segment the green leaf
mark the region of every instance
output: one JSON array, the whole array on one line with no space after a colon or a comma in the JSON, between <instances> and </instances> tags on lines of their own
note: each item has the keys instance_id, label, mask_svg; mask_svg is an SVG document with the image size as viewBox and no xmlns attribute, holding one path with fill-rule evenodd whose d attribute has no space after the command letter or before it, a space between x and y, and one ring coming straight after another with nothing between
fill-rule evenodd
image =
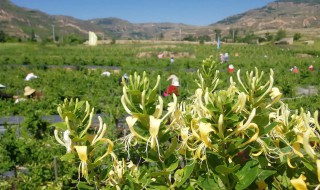
<instances>
[{"instance_id":1,"label":"green leaf","mask_svg":"<svg viewBox=\"0 0 320 190\"><path fill-rule=\"evenodd\" d=\"M214 180L214 176L210 175L206 175L205 178L201 176L199 176L197 183L199 186L200 187L205 190L219 189L220 190L224 189L226 188L219 187L219 186L215 179Z\"/></svg>"},{"instance_id":2,"label":"green leaf","mask_svg":"<svg viewBox=\"0 0 320 190\"><path fill-rule=\"evenodd\" d=\"M237 178L238 178L238 182L235 188L237 190L241 190L246 188L253 182L254 182L257 176L259 167L258 162L255 160L251 160L247 162L244 167L239 170L236 174Z\"/></svg>"},{"instance_id":3,"label":"green leaf","mask_svg":"<svg viewBox=\"0 0 320 190\"><path fill-rule=\"evenodd\" d=\"M262 136L270 132L278 123L276 122L274 122L272 123L266 127L264 128L259 128L259 136Z\"/></svg>"},{"instance_id":4,"label":"green leaf","mask_svg":"<svg viewBox=\"0 0 320 190\"><path fill-rule=\"evenodd\" d=\"M94 190L94 187L88 186L87 183L83 182L79 182L77 186L79 190Z\"/></svg>"},{"instance_id":5,"label":"green leaf","mask_svg":"<svg viewBox=\"0 0 320 190\"><path fill-rule=\"evenodd\" d=\"M239 121L239 117L235 114L234 113L231 117L227 117L227 119L229 119L233 121Z\"/></svg>"},{"instance_id":6,"label":"green leaf","mask_svg":"<svg viewBox=\"0 0 320 190\"><path fill-rule=\"evenodd\" d=\"M130 94L132 102L132 103L137 104L137 103L141 103L141 98L142 92L141 92L138 90L128 90L128 92L127 90L128 94Z\"/></svg>"},{"instance_id":7,"label":"green leaf","mask_svg":"<svg viewBox=\"0 0 320 190\"><path fill-rule=\"evenodd\" d=\"M166 169L168 171L173 171L179 166L180 160L179 159L175 159L177 160L173 160L175 161L171 163Z\"/></svg>"},{"instance_id":8,"label":"green leaf","mask_svg":"<svg viewBox=\"0 0 320 190\"><path fill-rule=\"evenodd\" d=\"M226 175L234 172L240 168L240 164L239 164L235 165L235 166L231 168L224 165L220 165L215 168L215 169L218 173Z\"/></svg>"},{"instance_id":9,"label":"green leaf","mask_svg":"<svg viewBox=\"0 0 320 190\"><path fill-rule=\"evenodd\" d=\"M258 171L258 175L257 180L259 181L263 181L270 176L276 173L278 171L272 170L265 170L259 169Z\"/></svg>"},{"instance_id":10,"label":"green leaf","mask_svg":"<svg viewBox=\"0 0 320 190\"><path fill-rule=\"evenodd\" d=\"M164 157L165 155L165 159L167 159L175 150L178 144L177 138L175 137L174 137L171 142L171 144L167 151L166 150Z\"/></svg>"},{"instance_id":11,"label":"green leaf","mask_svg":"<svg viewBox=\"0 0 320 190\"><path fill-rule=\"evenodd\" d=\"M149 188L147 189L154 190L167 190L170 189L166 186L162 185L154 185L151 183Z\"/></svg>"},{"instance_id":12,"label":"green leaf","mask_svg":"<svg viewBox=\"0 0 320 190\"><path fill-rule=\"evenodd\" d=\"M168 171L161 171L157 172L153 172L150 174L150 178L151 177L166 176L170 174L170 172Z\"/></svg>"},{"instance_id":13,"label":"green leaf","mask_svg":"<svg viewBox=\"0 0 320 190\"><path fill-rule=\"evenodd\" d=\"M63 131L67 130L67 126L65 122L57 122L59 123L55 123L49 126L50 127L56 127L54 128L65 130Z\"/></svg>"},{"instance_id":14,"label":"green leaf","mask_svg":"<svg viewBox=\"0 0 320 190\"><path fill-rule=\"evenodd\" d=\"M179 187L185 183L190 176L193 171L195 164L196 163L192 163L194 164L188 165L182 169L177 170L176 172L182 173L181 180L177 181L176 181L174 185L177 187Z\"/></svg>"},{"instance_id":15,"label":"green leaf","mask_svg":"<svg viewBox=\"0 0 320 190\"><path fill-rule=\"evenodd\" d=\"M75 158L74 154L70 153L68 153L60 157L60 160L63 161L70 161L74 159Z\"/></svg>"}]
</instances>

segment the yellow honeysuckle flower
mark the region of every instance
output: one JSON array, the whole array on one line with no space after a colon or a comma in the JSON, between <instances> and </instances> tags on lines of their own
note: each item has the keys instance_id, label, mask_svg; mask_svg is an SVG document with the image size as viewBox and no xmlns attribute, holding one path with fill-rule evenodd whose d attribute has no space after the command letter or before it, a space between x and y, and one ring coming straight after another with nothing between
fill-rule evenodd
<instances>
[{"instance_id":1,"label":"yellow honeysuckle flower","mask_svg":"<svg viewBox=\"0 0 320 190\"><path fill-rule=\"evenodd\" d=\"M161 119L157 119L152 116L149 116L150 122L149 132L151 136L150 137L149 139L151 148L154 149L156 145L158 149L159 151L159 145L158 140L157 138L160 127L162 121Z\"/></svg>"},{"instance_id":2,"label":"yellow honeysuckle flower","mask_svg":"<svg viewBox=\"0 0 320 190\"><path fill-rule=\"evenodd\" d=\"M296 190L307 190L307 187L305 182L306 178L302 173L298 179L291 179L290 181L293 186Z\"/></svg>"},{"instance_id":3,"label":"yellow honeysuckle flower","mask_svg":"<svg viewBox=\"0 0 320 190\"><path fill-rule=\"evenodd\" d=\"M200 122L199 126L200 138L201 140L206 146L214 149L214 151L216 150L211 143L211 141L209 137L209 133L211 132L215 132L212 128L210 123L206 123Z\"/></svg>"},{"instance_id":4,"label":"yellow honeysuckle flower","mask_svg":"<svg viewBox=\"0 0 320 190\"><path fill-rule=\"evenodd\" d=\"M134 130L134 125L138 119L138 118L132 116L128 116L127 118L126 116L126 121L128 125L130 131L133 136L137 137L145 141L149 141L148 140L139 134Z\"/></svg>"},{"instance_id":5,"label":"yellow honeysuckle flower","mask_svg":"<svg viewBox=\"0 0 320 190\"><path fill-rule=\"evenodd\" d=\"M252 123L250 123L247 128L247 129L251 128L255 131L254 133L249 140L239 145L239 147L242 147L252 142L257 140L259 136L259 129L257 125L258 124ZM243 133L245 133L244 130Z\"/></svg>"},{"instance_id":6,"label":"yellow honeysuckle flower","mask_svg":"<svg viewBox=\"0 0 320 190\"><path fill-rule=\"evenodd\" d=\"M290 154L289 156L288 154L287 159L287 163L290 168L297 168L291 164Z\"/></svg>"},{"instance_id":7,"label":"yellow honeysuckle flower","mask_svg":"<svg viewBox=\"0 0 320 190\"><path fill-rule=\"evenodd\" d=\"M75 148L78 154L79 158L81 161L79 165L79 171L78 169L79 174L79 178L80 178L80 174L81 172L83 177L84 175L85 179L88 175L87 160L88 160L87 155L87 146L75 146ZM81 167L81 171L80 173L80 169Z\"/></svg>"}]
</instances>

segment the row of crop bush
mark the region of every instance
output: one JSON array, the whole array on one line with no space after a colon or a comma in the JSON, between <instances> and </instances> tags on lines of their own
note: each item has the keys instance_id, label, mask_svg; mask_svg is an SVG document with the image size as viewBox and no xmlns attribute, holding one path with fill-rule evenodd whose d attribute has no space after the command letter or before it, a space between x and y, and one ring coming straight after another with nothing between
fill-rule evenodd
<instances>
[{"instance_id":1,"label":"row of crop bush","mask_svg":"<svg viewBox=\"0 0 320 190\"><path fill-rule=\"evenodd\" d=\"M210 54L214 53L214 60L218 63L216 67L220 72L220 81L217 90L224 89L229 85L229 76L236 78L236 73L228 74L227 69L228 64L233 64L237 70L241 68L242 74L256 67L265 72L264 79L268 79L270 68L274 69L275 86L278 86L286 98L294 98L296 94L293 88L299 85L317 85L318 71L317 57L309 58L297 58L294 50L272 46L223 46L218 53L212 46L180 46L176 48L180 51L192 52L196 55L196 59L176 58L174 64L170 65L168 59L159 60L155 58L139 58L130 53L133 47L124 45L124 46L113 46L115 55L120 60L130 60L125 64L121 65L119 73L112 73L110 77L100 76L104 68L91 69L78 64L72 71L62 67L46 67L32 63L27 66L2 65L0 71L0 83L7 85L6 92L23 96L23 88L28 85L45 93L45 98L39 101L27 101L16 104L11 100L0 100L0 116L21 115L26 116L26 121L21 127L22 132L20 137L16 138L17 130L8 130L5 136L1 136L1 144L0 151L4 161L0 166L1 172L17 168L14 166L23 165L29 169L29 173L18 173L16 178L1 180L1 187L8 188L15 186L19 189L33 189L37 187L50 188L54 185L53 161L53 157L62 155L63 149L55 146L52 137L52 128L42 122L40 116L44 115L57 114L57 106L66 98L78 98L83 101L88 100L95 109L94 113L101 113L105 115L104 121L108 124L108 138L116 140L116 120L125 118L126 114L120 102L120 98L123 93L122 88L118 83L118 79L125 73L132 74L136 71L140 73L146 69L151 84L155 84L157 75L162 77L157 91L157 95L170 83L165 79L169 74L173 73L179 76L181 85L180 90L181 94L178 98L179 102L187 99L194 94L198 84L194 82L198 77L195 70L199 68L205 53ZM59 174L59 184L71 188L77 186L77 168L70 168L67 163L60 163ZM301 107L311 111L318 109L317 104L319 100L318 96L284 100L292 110ZM88 48L80 47L53 47L53 51L57 51L60 56L64 50L72 55L76 53L84 57L90 55ZM230 52L230 63L219 63L219 56L220 52ZM40 78L30 81L23 81L28 72L33 72ZM297 74L290 73L289 68L294 65L298 66L301 72ZM309 72L306 68L315 61L316 72ZM11 58L19 58L19 53L12 53L20 47L14 47L11 53ZM117 149L118 145L115 145L116 153L125 154ZM154 53L163 51L163 49L156 49ZM40 52L29 55L37 57ZM135 51L150 51L144 48ZM49 54L50 50L42 52ZM164 98L165 103L170 101ZM239 53L238 57L233 55ZM44 56L49 60L49 56ZM87 65L96 65L92 63Z\"/></svg>"}]
</instances>

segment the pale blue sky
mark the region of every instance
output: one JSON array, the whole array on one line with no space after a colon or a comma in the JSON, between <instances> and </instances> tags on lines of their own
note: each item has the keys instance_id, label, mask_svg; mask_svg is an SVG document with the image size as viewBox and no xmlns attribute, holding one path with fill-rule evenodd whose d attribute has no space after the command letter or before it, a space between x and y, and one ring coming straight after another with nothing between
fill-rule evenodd
<instances>
[{"instance_id":1,"label":"pale blue sky","mask_svg":"<svg viewBox=\"0 0 320 190\"><path fill-rule=\"evenodd\" d=\"M77 18L86 20L88 19L114 17L126 20L133 23L156 22L165 22L180 23L203 26L211 24L230 16L237 14L242 13L251 9L260 8L276 0L161 0L157 1L153 0L12 0L13 3L19 6L36 9L49 14L71 16Z\"/></svg>"}]
</instances>

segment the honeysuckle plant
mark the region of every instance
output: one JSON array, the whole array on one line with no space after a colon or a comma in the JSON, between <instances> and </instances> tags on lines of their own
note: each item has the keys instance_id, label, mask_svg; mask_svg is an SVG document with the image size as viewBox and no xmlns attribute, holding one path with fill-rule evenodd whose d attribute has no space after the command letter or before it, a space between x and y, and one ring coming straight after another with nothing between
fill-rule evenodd
<instances>
[{"instance_id":1,"label":"honeysuckle plant","mask_svg":"<svg viewBox=\"0 0 320 190\"><path fill-rule=\"evenodd\" d=\"M129 77L128 81L123 80L123 94L121 98L121 102L128 116L124 119L130 133L113 143L104 136L107 130L100 117L100 125L96 128L91 125L94 111L87 102L65 101L64 105L59 105L58 111L64 122L56 125L55 136L58 142L65 147L67 154L63 157L79 163L79 179L85 179L90 184L108 189L286 189L307 189L320 187L319 135L318 112L312 114L303 110L293 112L281 100L282 94L278 88L274 86L274 74L271 69L266 76L256 68L252 71L247 71L243 77L240 70L223 85L219 78L218 66L214 61L212 56L202 62L202 66L195 81L199 86L190 97L180 102L175 95L166 97L166 101L156 92L161 79L160 75L154 81L150 81L145 72L141 75L135 73ZM117 152L122 155L115 155L112 148L115 142L119 145ZM101 176L99 172L106 174Z\"/></svg>"},{"instance_id":2,"label":"honeysuckle plant","mask_svg":"<svg viewBox=\"0 0 320 190\"><path fill-rule=\"evenodd\" d=\"M103 122L101 117L99 117L99 126L93 126L92 122L94 115L94 109L90 107L89 102L80 101L71 99L70 101L66 99L63 104L58 105L58 112L63 122L54 124L54 134L57 142L66 147L66 154L60 159L67 161L79 163L78 179L84 178L90 184L95 184L98 188L100 185L100 177L96 174L97 168L99 168L107 156L111 156L113 163L117 163L117 158L113 151L114 145L112 141L105 137L107 130L107 126Z\"/></svg>"}]
</instances>

